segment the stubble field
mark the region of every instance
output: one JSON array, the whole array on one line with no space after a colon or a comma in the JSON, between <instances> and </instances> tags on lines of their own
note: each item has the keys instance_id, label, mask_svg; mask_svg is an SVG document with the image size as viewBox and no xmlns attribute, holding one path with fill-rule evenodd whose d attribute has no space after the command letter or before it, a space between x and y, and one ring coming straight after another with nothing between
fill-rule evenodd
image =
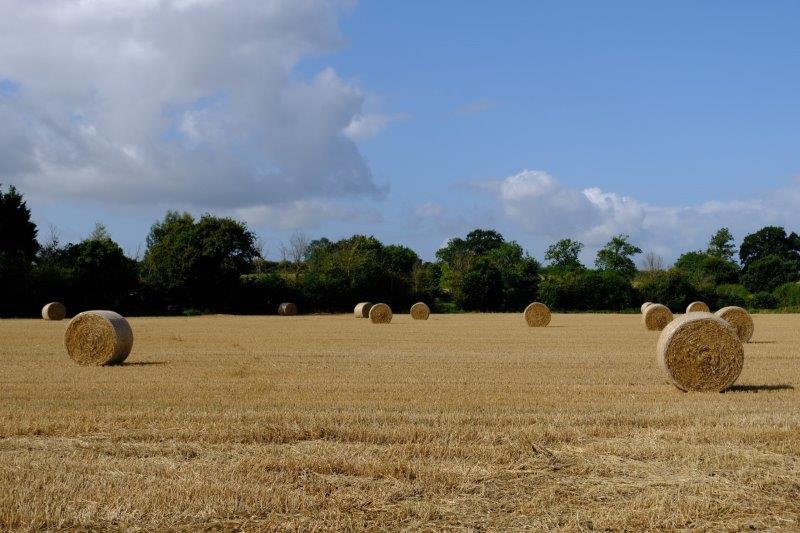
<instances>
[{"instance_id":1,"label":"stubble field","mask_svg":"<svg viewBox=\"0 0 800 533\"><path fill-rule=\"evenodd\" d=\"M62 345L66 321L0 320L0 529L306 529L630 529L698 528L800 530L800 315L757 315L754 342L745 346L745 369L733 390L722 394L684 394L665 382L655 362L656 333L644 330L638 315L555 315L549 328L527 328L520 314L433 315L426 323L396 315L391 325L374 325L350 316L133 318L134 349L125 366L89 369L71 363Z\"/></svg>"}]
</instances>

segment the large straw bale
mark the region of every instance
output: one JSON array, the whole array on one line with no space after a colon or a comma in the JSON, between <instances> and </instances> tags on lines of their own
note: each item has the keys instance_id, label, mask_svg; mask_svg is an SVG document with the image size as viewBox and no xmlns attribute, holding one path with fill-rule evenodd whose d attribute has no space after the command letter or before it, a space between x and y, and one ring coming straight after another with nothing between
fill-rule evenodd
<instances>
[{"instance_id":1,"label":"large straw bale","mask_svg":"<svg viewBox=\"0 0 800 533\"><path fill-rule=\"evenodd\" d=\"M293 303L280 303L278 310L278 314L281 316L293 316L297 314L297 306Z\"/></svg>"},{"instance_id":2,"label":"large straw bale","mask_svg":"<svg viewBox=\"0 0 800 533\"><path fill-rule=\"evenodd\" d=\"M657 359L659 365L673 384L683 391L722 391L731 386L740 375L743 365L744 355L742 343L735 330L729 323L710 313L694 312L679 317L666 326L660 335L657 347Z\"/></svg>"},{"instance_id":3,"label":"large straw bale","mask_svg":"<svg viewBox=\"0 0 800 533\"><path fill-rule=\"evenodd\" d=\"M379 303L372 306L369 311L369 318L372 323L379 324L387 324L391 322L392 318L392 312L390 308L387 304L383 303Z\"/></svg>"},{"instance_id":4,"label":"large straw bale","mask_svg":"<svg viewBox=\"0 0 800 533\"><path fill-rule=\"evenodd\" d=\"M550 323L551 315L549 308L545 304L538 302L534 302L529 304L524 311L524 317L529 327L545 327Z\"/></svg>"},{"instance_id":5,"label":"large straw bale","mask_svg":"<svg viewBox=\"0 0 800 533\"><path fill-rule=\"evenodd\" d=\"M642 314L643 313L644 313L646 308L651 305L653 303L648 301L643 303L640 308Z\"/></svg>"},{"instance_id":6,"label":"large straw bale","mask_svg":"<svg viewBox=\"0 0 800 533\"><path fill-rule=\"evenodd\" d=\"M354 314L356 318L369 318L369 312L373 304L370 302L361 302L356 305L354 309Z\"/></svg>"},{"instance_id":7,"label":"large straw bale","mask_svg":"<svg viewBox=\"0 0 800 533\"><path fill-rule=\"evenodd\" d=\"M754 330L754 324L751 315L743 308L735 306L729 306L718 310L715 314L732 325L737 332L742 342L749 342L753 336Z\"/></svg>"},{"instance_id":8,"label":"large straw bale","mask_svg":"<svg viewBox=\"0 0 800 533\"><path fill-rule=\"evenodd\" d=\"M673 319L673 316L669 308L661 304L653 303L644 309L643 322L648 330L659 331L663 330Z\"/></svg>"},{"instance_id":9,"label":"large straw bale","mask_svg":"<svg viewBox=\"0 0 800 533\"><path fill-rule=\"evenodd\" d=\"M410 313L411 317L416 320L426 320L429 318L430 312L428 305L423 302L418 302L411 306Z\"/></svg>"},{"instance_id":10,"label":"large straw bale","mask_svg":"<svg viewBox=\"0 0 800 533\"><path fill-rule=\"evenodd\" d=\"M51 320L58 321L63 320L66 316L66 310L64 305L59 302L52 302L45 305L42 310L42 318L45 320Z\"/></svg>"},{"instance_id":11,"label":"large straw bale","mask_svg":"<svg viewBox=\"0 0 800 533\"><path fill-rule=\"evenodd\" d=\"M710 312L709 306L705 303L701 301L694 301L687 306L686 313L697 312Z\"/></svg>"},{"instance_id":12,"label":"large straw bale","mask_svg":"<svg viewBox=\"0 0 800 533\"><path fill-rule=\"evenodd\" d=\"M79 364L88 366L95 365L109 365L122 363L129 356L133 343L133 333L127 320L113 311L101 310L81 312L71 320L67 327L65 335L65 346L70 357Z\"/></svg>"}]
</instances>

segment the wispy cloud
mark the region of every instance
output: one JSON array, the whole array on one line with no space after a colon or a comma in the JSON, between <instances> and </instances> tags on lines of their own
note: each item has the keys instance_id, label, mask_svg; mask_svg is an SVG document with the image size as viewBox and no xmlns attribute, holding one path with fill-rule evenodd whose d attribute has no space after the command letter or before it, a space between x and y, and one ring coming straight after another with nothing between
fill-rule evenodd
<instances>
[{"instance_id":1,"label":"wispy cloud","mask_svg":"<svg viewBox=\"0 0 800 533\"><path fill-rule=\"evenodd\" d=\"M246 207L233 210L231 214L255 227L274 230L305 230L320 229L325 223L333 221L342 222L364 226L371 226L383 222L383 217L380 211L373 206L315 199L316 200L301 200L277 205Z\"/></svg>"},{"instance_id":2,"label":"wispy cloud","mask_svg":"<svg viewBox=\"0 0 800 533\"><path fill-rule=\"evenodd\" d=\"M370 139L376 136L393 122L407 121L410 117L406 114L386 114L374 113L372 114L360 114L354 117L343 131L346 136L355 141Z\"/></svg>"},{"instance_id":3,"label":"wispy cloud","mask_svg":"<svg viewBox=\"0 0 800 533\"><path fill-rule=\"evenodd\" d=\"M488 99L480 99L468 103L453 110L453 115L458 116L464 116L478 114L489 111L497 106L496 102Z\"/></svg>"}]
</instances>

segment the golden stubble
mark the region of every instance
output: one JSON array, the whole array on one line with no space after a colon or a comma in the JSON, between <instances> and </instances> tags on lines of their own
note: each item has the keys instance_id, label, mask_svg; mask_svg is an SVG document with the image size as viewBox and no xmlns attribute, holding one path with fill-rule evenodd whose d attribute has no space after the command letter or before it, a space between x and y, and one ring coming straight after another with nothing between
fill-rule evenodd
<instances>
[{"instance_id":1,"label":"golden stubble","mask_svg":"<svg viewBox=\"0 0 800 533\"><path fill-rule=\"evenodd\" d=\"M114 367L82 367L70 360L63 347L65 322L0 319L0 529L305 529L340 530L373 529L623 529L792 530L800 527L800 371L796 315L755 315L754 341L745 346L744 368L736 384L726 393L680 393L655 363L657 333L643 329L637 315L554 315L548 328L529 328L517 314L432 315L426 322L399 314L384 328L347 316L129 318L137 339L128 361Z\"/></svg>"}]
</instances>

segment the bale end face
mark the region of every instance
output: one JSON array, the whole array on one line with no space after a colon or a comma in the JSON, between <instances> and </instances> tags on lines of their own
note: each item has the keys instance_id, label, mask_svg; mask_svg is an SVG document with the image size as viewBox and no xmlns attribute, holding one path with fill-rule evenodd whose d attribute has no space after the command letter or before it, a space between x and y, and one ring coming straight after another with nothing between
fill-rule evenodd
<instances>
[{"instance_id":1,"label":"bale end face","mask_svg":"<svg viewBox=\"0 0 800 533\"><path fill-rule=\"evenodd\" d=\"M643 321L647 329L653 331L662 331L673 319L673 314L666 306L654 303L645 308L643 316Z\"/></svg>"},{"instance_id":2,"label":"bale end face","mask_svg":"<svg viewBox=\"0 0 800 533\"><path fill-rule=\"evenodd\" d=\"M369 318L372 323L379 324L387 324L391 322L392 318L392 312L390 308L387 304L379 303L372 306L369 311Z\"/></svg>"},{"instance_id":3,"label":"bale end face","mask_svg":"<svg viewBox=\"0 0 800 533\"><path fill-rule=\"evenodd\" d=\"M120 315L112 311L99 310L80 313L73 318L68 325L65 335L65 345L69 356L79 364L87 366L110 365L122 363L129 356L133 343L133 333L127 320Z\"/></svg>"},{"instance_id":4,"label":"bale end face","mask_svg":"<svg viewBox=\"0 0 800 533\"><path fill-rule=\"evenodd\" d=\"M293 303L283 303L279 305L278 314L281 316L293 316L297 314L297 306Z\"/></svg>"},{"instance_id":5,"label":"bale end face","mask_svg":"<svg viewBox=\"0 0 800 533\"><path fill-rule=\"evenodd\" d=\"M686 313L699 312L710 312L709 306L701 301L696 301L691 303L687 306Z\"/></svg>"},{"instance_id":6,"label":"bale end face","mask_svg":"<svg viewBox=\"0 0 800 533\"><path fill-rule=\"evenodd\" d=\"M357 318L368 318L370 309L374 305L370 302L361 302L355 306L354 311L354 316Z\"/></svg>"},{"instance_id":7,"label":"bale end face","mask_svg":"<svg viewBox=\"0 0 800 533\"><path fill-rule=\"evenodd\" d=\"M63 320L66 316L66 310L64 305L59 302L52 302L45 305L42 310L42 318L45 320L51 320L58 321Z\"/></svg>"},{"instance_id":8,"label":"bale end face","mask_svg":"<svg viewBox=\"0 0 800 533\"><path fill-rule=\"evenodd\" d=\"M529 327L545 327L550 323L551 315L549 308L544 304L539 302L535 302L528 305L524 311L524 317Z\"/></svg>"},{"instance_id":9,"label":"bale end face","mask_svg":"<svg viewBox=\"0 0 800 533\"><path fill-rule=\"evenodd\" d=\"M729 306L718 310L715 315L729 323L736 331L742 342L749 342L753 336L754 330L754 324L751 315L743 308L735 306Z\"/></svg>"},{"instance_id":10,"label":"bale end face","mask_svg":"<svg viewBox=\"0 0 800 533\"><path fill-rule=\"evenodd\" d=\"M411 317L415 320L426 320L429 318L430 312L428 305L423 302L418 302L411 306L410 313Z\"/></svg>"},{"instance_id":11,"label":"bale end face","mask_svg":"<svg viewBox=\"0 0 800 533\"><path fill-rule=\"evenodd\" d=\"M657 359L659 365L673 384L680 389L686 391L723 391L732 385L740 375L743 365L744 354L742 345L734 328L725 321L710 313L696 312L678 318L665 327L660 336L657 347Z\"/></svg>"}]
</instances>

